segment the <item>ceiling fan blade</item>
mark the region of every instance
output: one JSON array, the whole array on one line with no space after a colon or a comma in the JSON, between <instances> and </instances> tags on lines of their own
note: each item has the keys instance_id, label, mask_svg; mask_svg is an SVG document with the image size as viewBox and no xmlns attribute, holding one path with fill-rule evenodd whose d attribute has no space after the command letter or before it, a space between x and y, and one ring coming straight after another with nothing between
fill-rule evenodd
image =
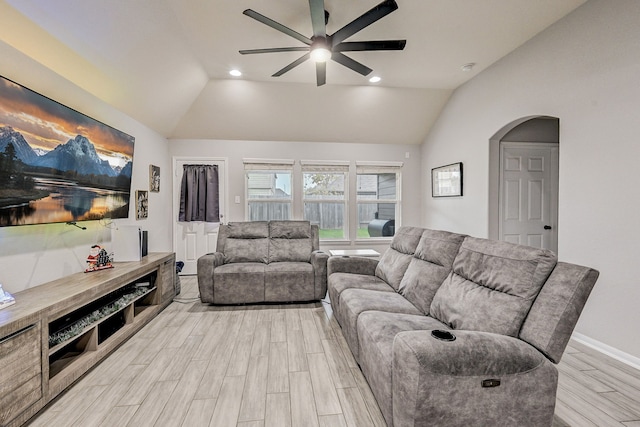
<instances>
[{"instance_id":1,"label":"ceiling fan blade","mask_svg":"<svg viewBox=\"0 0 640 427\"><path fill-rule=\"evenodd\" d=\"M312 43L311 39L281 24L251 9L247 9L242 13L268 26L273 28L298 40L308 45Z\"/></svg>"},{"instance_id":2,"label":"ceiling fan blade","mask_svg":"<svg viewBox=\"0 0 640 427\"><path fill-rule=\"evenodd\" d=\"M399 8L395 0L385 0L356 19L343 27L331 36L333 46L336 46L341 43L346 39L359 31Z\"/></svg>"},{"instance_id":3,"label":"ceiling fan blade","mask_svg":"<svg viewBox=\"0 0 640 427\"><path fill-rule=\"evenodd\" d=\"M383 40L381 41L373 41L351 42L343 42L339 44L331 49L335 52L360 51L368 51L391 50L403 50L406 44L406 40Z\"/></svg>"},{"instance_id":4,"label":"ceiling fan blade","mask_svg":"<svg viewBox=\"0 0 640 427\"><path fill-rule=\"evenodd\" d=\"M317 86L321 86L325 84L326 82L326 62L317 62L316 64Z\"/></svg>"},{"instance_id":5,"label":"ceiling fan blade","mask_svg":"<svg viewBox=\"0 0 640 427\"><path fill-rule=\"evenodd\" d=\"M281 48L270 48L256 49L240 50L239 53L244 55L247 54L273 53L283 52L304 51L309 51L309 47L285 47Z\"/></svg>"},{"instance_id":6,"label":"ceiling fan blade","mask_svg":"<svg viewBox=\"0 0 640 427\"><path fill-rule=\"evenodd\" d=\"M309 0L309 3L314 37L326 37L325 13L324 4L324 0Z\"/></svg>"},{"instance_id":7,"label":"ceiling fan blade","mask_svg":"<svg viewBox=\"0 0 640 427\"><path fill-rule=\"evenodd\" d=\"M306 54L291 63L283 68L272 75L272 77L278 77L289 71L299 65L310 58L310 53L306 53Z\"/></svg>"},{"instance_id":8,"label":"ceiling fan blade","mask_svg":"<svg viewBox=\"0 0 640 427\"><path fill-rule=\"evenodd\" d=\"M331 59L352 70L364 76L370 74L373 70L339 52L333 52Z\"/></svg>"}]
</instances>

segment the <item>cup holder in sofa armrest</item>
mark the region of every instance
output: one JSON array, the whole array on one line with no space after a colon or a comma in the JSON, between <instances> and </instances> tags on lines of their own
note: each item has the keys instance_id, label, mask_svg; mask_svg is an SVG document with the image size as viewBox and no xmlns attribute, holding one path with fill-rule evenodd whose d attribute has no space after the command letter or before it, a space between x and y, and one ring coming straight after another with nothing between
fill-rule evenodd
<instances>
[{"instance_id":1,"label":"cup holder in sofa armrest","mask_svg":"<svg viewBox=\"0 0 640 427\"><path fill-rule=\"evenodd\" d=\"M439 340L446 341L454 341L456 338L456 336L450 332L445 330L432 330L431 332L431 336Z\"/></svg>"}]
</instances>

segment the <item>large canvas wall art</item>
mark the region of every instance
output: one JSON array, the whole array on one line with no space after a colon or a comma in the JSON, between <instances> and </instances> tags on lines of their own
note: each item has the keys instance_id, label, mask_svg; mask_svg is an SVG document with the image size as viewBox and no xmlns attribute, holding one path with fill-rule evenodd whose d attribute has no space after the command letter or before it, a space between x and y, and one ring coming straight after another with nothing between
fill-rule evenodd
<instances>
[{"instance_id":1,"label":"large canvas wall art","mask_svg":"<svg viewBox=\"0 0 640 427\"><path fill-rule=\"evenodd\" d=\"M4 226L94 220L105 218L128 218L134 147L133 137L37 93L6 78L0 76L0 226Z\"/></svg>"}]
</instances>

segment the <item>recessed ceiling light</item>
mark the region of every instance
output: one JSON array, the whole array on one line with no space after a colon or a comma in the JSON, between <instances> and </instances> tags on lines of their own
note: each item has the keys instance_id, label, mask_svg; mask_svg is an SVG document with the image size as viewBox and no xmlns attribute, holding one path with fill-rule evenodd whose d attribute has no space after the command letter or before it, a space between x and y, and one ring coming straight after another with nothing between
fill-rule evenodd
<instances>
[{"instance_id":1,"label":"recessed ceiling light","mask_svg":"<svg viewBox=\"0 0 640 427\"><path fill-rule=\"evenodd\" d=\"M242 72L236 69L233 69L229 71L229 73L231 76L238 77L242 76Z\"/></svg>"},{"instance_id":2,"label":"recessed ceiling light","mask_svg":"<svg viewBox=\"0 0 640 427\"><path fill-rule=\"evenodd\" d=\"M468 63L461 66L462 71L467 72L471 71L476 64L474 63Z\"/></svg>"},{"instance_id":3,"label":"recessed ceiling light","mask_svg":"<svg viewBox=\"0 0 640 427\"><path fill-rule=\"evenodd\" d=\"M369 79L369 82L373 83L377 83L381 81L381 77L377 76L374 76Z\"/></svg>"}]
</instances>

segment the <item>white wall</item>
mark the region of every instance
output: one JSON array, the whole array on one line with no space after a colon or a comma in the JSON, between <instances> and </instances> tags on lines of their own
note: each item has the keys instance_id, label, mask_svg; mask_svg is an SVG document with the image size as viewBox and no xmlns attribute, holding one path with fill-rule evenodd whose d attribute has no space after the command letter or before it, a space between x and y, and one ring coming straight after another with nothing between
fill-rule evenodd
<instances>
[{"instance_id":1,"label":"white wall","mask_svg":"<svg viewBox=\"0 0 640 427\"><path fill-rule=\"evenodd\" d=\"M296 167L299 167L299 160L349 160L354 166L356 160L365 161L403 161L402 176L402 225L418 225L420 220L420 203L422 190L420 184L420 147L416 145L369 144L347 143L276 142L272 141L236 141L214 140L170 140L169 151L171 156L194 157L219 157L228 158L228 199L226 203L229 208L228 216L225 221L245 221L245 184L243 158L286 159L296 160ZM387 248L388 242L380 244L369 243L364 246L383 250ZM241 204L234 203L235 196L240 196ZM355 209L355 200L351 200L350 210ZM321 245L325 251L333 246ZM409 158L405 157L409 152ZM349 177L354 180L355 176Z\"/></svg>"},{"instance_id":2,"label":"white wall","mask_svg":"<svg viewBox=\"0 0 640 427\"><path fill-rule=\"evenodd\" d=\"M640 121L637 116L640 109L640 28L640 2L636 0L591 0L482 73L455 92L423 145L422 160L425 172L436 166L459 161L465 162L465 197L452 199L424 198L422 224L429 227L447 229L486 238L488 231L488 189L489 139L506 124L523 117L542 115L559 117L560 125L559 259L590 266L599 270L601 275L576 328L578 333L634 358L640 358L640 344L637 327L640 323L640 279L637 274L640 233L638 186L640 182ZM429 185L428 174L423 174L424 185Z\"/></svg>"},{"instance_id":3,"label":"white wall","mask_svg":"<svg viewBox=\"0 0 640 427\"><path fill-rule=\"evenodd\" d=\"M167 226L171 220L170 210L164 208L171 205L171 163L168 155L167 140L163 137L106 104L0 40L0 74L44 95L125 132L135 137L134 164L132 180L132 195L136 189L149 190L149 164L154 164L161 167L161 193L149 193L149 219L136 221L132 202L128 220L118 220L117 224L134 224L149 231L149 251L172 251L171 229ZM5 227L0 228L0 282L8 292L17 292L85 269L87 256L91 245L98 243L109 249L110 231L95 220L79 223L87 227L85 231L63 224Z\"/></svg>"}]
</instances>

